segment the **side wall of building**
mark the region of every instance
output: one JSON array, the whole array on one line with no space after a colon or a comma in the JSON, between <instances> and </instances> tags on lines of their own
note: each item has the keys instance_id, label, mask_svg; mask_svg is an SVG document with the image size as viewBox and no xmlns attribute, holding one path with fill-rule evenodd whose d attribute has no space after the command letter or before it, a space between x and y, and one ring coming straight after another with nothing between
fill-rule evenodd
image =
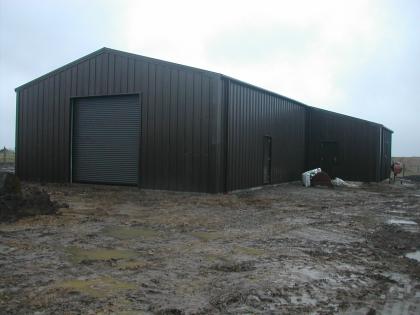
<instances>
[{"instance_id":1,"label":"side wall of building","mask_svg":"<svg viewBox=\"0 0 420 315\"><path fill-rule=\"evenodd\" d=\"M391 157L391 131L374 123L306 106L292 100L237 80L206 71L108 49L102 49L25 85L17 89L16 171L22 179L50 182L69 182L71 178L71 157L72 103L78 97L130 94L139 94L141 99L141 119L140 186L144 188L208 192L223 192L263 185L266 181L267 145L266 140L270 139L271 162L270 183L277 183L298 179L304 170L320 166L326 146L338 151L332 175L351 180L375 181L388 177L389 164L385 157Z\"/></svg>"},{"instance_id":2,"label":"side wall of building","mask_svg":"<svg viewBox=\"0 0 420 315\"><path fill-rule=\"evenodd\" d=\"M376 181L379 179L380 157L380 140L381 126L377 124L351 117L323 110L313 108L309 108L307 120L307 169L322 167L329 155L336 155L336 160L329 172L332 177L339 177L345 180L366 181ZM336 154L330 152L336 150Z\"/></svg>"},{"instance_id":3,"label":"side wall of building","mask_svg":"<svg viewBox=\"0 0 420 315\"><path fill-rule=\"evenodd\" d=\"M381 160L380 169L380 180L383 180L389 178L390 174L390 168L392 161L392 154L391 150L392 146L392 132L389 130L385 128L381 128L382 138Z\"/></svg>"},{"instance_id":4,"label":"side wall of building","mask_svg":"<svg viewBox=\"0 0 420 315\"><path fill-rule=\"evenodd\" d=\"M227 169L226 190L230 191L263 185L264 171L264 140L265 136L271 137L271 183L276 183L294 180L298 178L304 169L305 143L305 107L293 101L236 80L224 79L225 89L225 101L227 125L226 136L226 165Z\"/></svg>"},{"instance_id":5,"label":"side wall of building","mask_svg":"<svg viewBox=\"0 0 420 315\"><path fill-rule=\"evenodd\" d=\"M222 169L221 126L221 77L213 73L133 55L106 50L79 61L32 82L17 90L17 173L22 179L29 180L59 182L68 182L71 178L71 110L72 98L77 97L139 93L141 98L141 156L140 160L141 178L141 188L210 192L223 191L221 176Z\"/></svg>"}]
</instances>

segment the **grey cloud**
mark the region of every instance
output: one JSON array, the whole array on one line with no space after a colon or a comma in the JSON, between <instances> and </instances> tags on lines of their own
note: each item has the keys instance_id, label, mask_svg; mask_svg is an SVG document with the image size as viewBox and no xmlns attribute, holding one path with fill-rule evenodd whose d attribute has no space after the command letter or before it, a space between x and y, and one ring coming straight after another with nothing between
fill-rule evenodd
<instances>
[{"instance_id":1,"label":"grey cloud","mask_svg":"<svg viewBox=\"0 0 420 315\"><path fill-rule=\"evenodd\" d=\"M220 62L225 62L237 64L265 62L269 59L275 58L281 55L292 55L296 56L303 55L307 52L316 41L317 35L313 29L305 28L292 28L280 25L266 25L262 26L254 25L241 25L235 28L227 30L214 36L213 40L209 42L206 48L207 57L215 63Z\"/></svg>"},{"instance_id":2,"label":"grey cloud","mask_svg":"<svg viewBox=\"0 0 420 315\"><path fill-rule=\"evenodd\" d=\"M372 6L372 20L379 18L386 23L377 31L378 42L356 42L348 48L335 51L326 50L327 55L319 54L320 58L334 58L341 63L333 77L333 88L344 96L335 104L325 104L328 109L383 123L395 131L393 149L394 155L420 155L420 125L419 121L420 95L418 88L420 80L420 2L415 0L398 2L388 1L375 2L377 7ZM124 31L122 14L127 8L127 2L111 1L0 1L0 145L14 146L14 125L15 97L14 88L62 65L104 46L114 47L123 50L130 45L122 40ZM217 71L234 66L238 68L245 67L252 69L287 59L293 61L293 65L305 60L310 52L321 47L317 26L287 27L281 24L255 24L251 21L245 21L241 25L231 26L216 34L205 45L203 58L213 65L217 65ZM297 95L286 95L303 101L308 96L296 89ZM185 51L184 62L181 55L177 57L179 62L189 64L189 51ZM142 32L154 32L152 28L140 30L136 41L142 41ZM152 38L157 42L165 42L165 38ZM320 106L324 104L309 104Z\"/></svg>"}]
</instances>

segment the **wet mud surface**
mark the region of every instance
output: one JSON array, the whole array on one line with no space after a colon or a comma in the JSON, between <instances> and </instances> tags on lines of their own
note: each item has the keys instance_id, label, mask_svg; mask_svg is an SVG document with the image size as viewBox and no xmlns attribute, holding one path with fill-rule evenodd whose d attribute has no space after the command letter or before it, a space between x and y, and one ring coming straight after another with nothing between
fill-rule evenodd
<instances>
[{"instance_id":1,"label":"wet mud surface","mask_svg":"<svg viewBox=\"0 0 420 315\"><path fill-rule=\"evenodd\" d=\"M29 217L0 225L0 314L280 314L420 314L420 262L415 259L420 246L420 188L418 184L385 183L362 185L357 188L303 188L297 182L223 195L215 195L139 190L135 188L86 185L45 185L53 201L70 205L59 210L57 215Z\"/></svg>"}]
</instances>

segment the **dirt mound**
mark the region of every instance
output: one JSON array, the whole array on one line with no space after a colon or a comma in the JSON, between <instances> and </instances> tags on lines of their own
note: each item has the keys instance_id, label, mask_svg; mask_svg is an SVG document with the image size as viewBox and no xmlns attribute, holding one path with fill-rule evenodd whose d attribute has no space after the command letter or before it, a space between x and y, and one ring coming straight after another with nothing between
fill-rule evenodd
<instances>
[{"instance_id":1,"label":"dirt mound","mask_svg":"<svg viewBox=\"0 0 420 315\"><path fill-rule=\"evenodd\" d=\"M3 191L0 195L0 221L14 221L22 217L38 215L42 215L55 214L59 208L68 206L66 205L51 201L49 194L47 192L36 187L25 187L20 190L20 183L13 180L12 182L14 190L6 192Z\"/></svg>"},{"instance_id":2,"label":"dirt mound","mask_svg":"<svg viewBox=\"0 0 420 315\"><path fill-rule=\"evenodd\" d=\"M6 172L0 172L0 196L9 193L20 193L21 191L21 187L20 182L18 177L13 174Z\"/></svg>"}]
</instances>

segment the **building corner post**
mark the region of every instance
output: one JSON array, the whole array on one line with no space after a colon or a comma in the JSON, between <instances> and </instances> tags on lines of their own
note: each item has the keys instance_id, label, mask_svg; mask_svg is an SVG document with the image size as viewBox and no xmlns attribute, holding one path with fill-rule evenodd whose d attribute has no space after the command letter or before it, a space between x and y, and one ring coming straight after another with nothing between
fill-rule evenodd
<instances>
[{"instance_id":1,"label":"building corner post","mask_svg":"<svg viewBox=\"0 0 420 315\"><path fill-rule=\"evenodd\" d=\"M16 98L15 121L15 162L14 160L15 166L15 173L18 177L19 175L19 166L18 162L19 158L18 159L20 149L18 145L19 141L19 115L20 111L19 104L19 94L20 94L19 90L15 90L16 94Z\"/></svg>"}]
</instances>

